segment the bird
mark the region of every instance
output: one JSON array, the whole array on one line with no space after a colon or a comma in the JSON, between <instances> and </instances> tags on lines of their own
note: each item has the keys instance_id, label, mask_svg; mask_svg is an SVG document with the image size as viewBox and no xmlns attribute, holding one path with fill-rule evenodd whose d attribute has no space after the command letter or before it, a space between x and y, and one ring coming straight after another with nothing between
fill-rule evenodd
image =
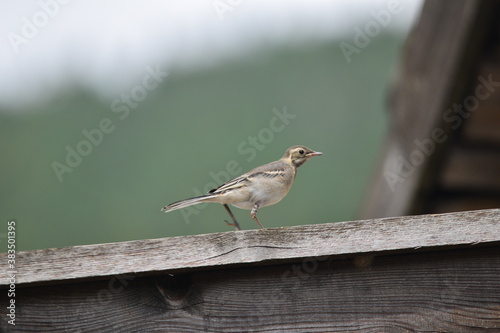
<instances>
[{"instance_id":1,"label":"bird","mask_svg":"<svg viewBox=\"0 0 500 333\"><path fill-rule=\"evenodd\" d=\"M264 227L257 217L257 212L259 208L275 204L283 199L289 191L295 179L297 173L297 169L312 157L323 155L323 153L312 150L304 146L299 145L288 148L282 158L276 161L257 167L242 175L226 182L218 187L209 191L207 194L174 202L160 209L165 213L202 203L221 203L231 218L233 222L231 223L224 219L227 225L235 227L236 230L241 230L239 224L228 205L229 204L242 209L251 210L250 216L257 223L260 228L264 229Z\"/></svg>"}]
</instances>

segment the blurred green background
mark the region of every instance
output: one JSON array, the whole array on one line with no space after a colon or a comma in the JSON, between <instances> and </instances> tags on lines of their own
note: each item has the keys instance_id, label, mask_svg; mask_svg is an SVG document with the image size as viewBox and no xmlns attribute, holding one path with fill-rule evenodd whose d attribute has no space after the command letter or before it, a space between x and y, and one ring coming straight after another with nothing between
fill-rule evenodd
<instances>
[{"instance_id":1,"label":"blurred green background","mask_svg":"<svg viewBox=\"0 0 500 333\"><path fill-rule=\"evenodd\" d=\"M0 14L0 46L0 139L1 166L0 181L0 219L6 228L0 229L0 251L5 251L7 221L16 220L17 251L227 231L234 230L222 221L229 217L220 204L203 204L165 214L159 210L169 203L201 194L255 167L279 159L291 145L304 145L325 154L302 165L290 193L279 204L259 209L259 218L267 228L356 220L387 129L386 99L406 35L419 12L420 0L390 3L383 0L316 1L306 0L289 0L234 2L178 1L164 1L145 4L135 0L111 0L104 3L96 1L63 3L11 2L8 10ZM257 229L249 211L233 208L242 229ZM346 43L359 47L348 60L340 47Z\"/></svg>"},{"instance_id":2,"label":"blurred green background","mask_svg":"<svg viewBox=\"0 0 500 333\"><path fill-rule=\"evenodd\" d=\"M3 220L16 219L18 249L24 250L224 231L233 230L221 221L229 217L220 205L210 204L195 210L160 213L161 206L192 196L213 181L210 172L217 174L225 170L228 161L235 160L242 172L280 158L289 146L300 144L325 153L302 166L291 192L278 204L260 209L259 216L266 228L331 222L355 219L372 171L387 125L384 100L391 75L395 68L404 37L392 34L382 34L348 64L339 47L339 41L293 46L273 47L239 60L194 71L173 71L121 120L122 112L112 112L112 102L80 88L68 90L49 101L31 106L42 112L0 113L0 138L2 165L0 212ZM110 118L113 128L72 171L57 177L52 165L54 161L66 165L67 145L74 149L86 138L82 132L94 130L104 118ZM293 118L268 137L273 109L283 112L284 107ZM247 211L233 208L243 229L257 228ZM258 137L262 135L255 156L242 152L239 146L252 147L249 136ZM132 92L133 86L123 93Z\"/></svg>"}]
</instances>

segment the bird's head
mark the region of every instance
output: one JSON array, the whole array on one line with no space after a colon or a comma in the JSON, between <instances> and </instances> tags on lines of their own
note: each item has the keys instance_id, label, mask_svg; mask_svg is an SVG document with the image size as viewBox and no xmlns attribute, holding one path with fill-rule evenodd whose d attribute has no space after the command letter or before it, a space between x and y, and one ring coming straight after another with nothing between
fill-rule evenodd
<instances>
[{"instance_id":1,"label":"bird's head","mask_svg":"<svg viewBox=\"0 0 500 333\"><path fill-rule=\"evenodd\" d=\"M324 154L320 152L316 152L304 146L295 146L288 148L283 157L283 158L287 160L290 160L293 165L298 168L299 167L309 159L312 157L317 156L323 155Z\"/></svg>"}]
</instances>

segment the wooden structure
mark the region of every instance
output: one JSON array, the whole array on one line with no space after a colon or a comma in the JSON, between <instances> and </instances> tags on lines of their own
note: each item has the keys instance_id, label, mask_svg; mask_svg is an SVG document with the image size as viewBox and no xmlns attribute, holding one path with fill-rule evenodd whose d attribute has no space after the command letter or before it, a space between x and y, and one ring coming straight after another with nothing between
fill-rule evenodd
<instances>
[{"instance_id":1,"label":"wooden structure","mask_svg":"<svg viewBox=\"0 0 500 333\"><path fill-rule=\"evenodd\" d=\"M430 0L425 2L420 18L412 32L403 51L401 67L390 100L391 121L389 133L378 169L361 215L364 218L445 212L500 207L500 0Z\"/></svg>"},{"instance_id":2,"label":"wooden structure","mask_svg":"<svg viewBox=\"0 0 500 333\"><path fill-rule=\"evenodd\" d=\"M31 251L17 253L16 326L9 325L5 315L0 318L1 332L318 332L416 332L499 332L500 325L500 209L434 215L426 215L271 229L231 232ZM6 271L7 255L1 254L0 269ZM8 301L5 297L0 300L1 309L7 308ZM3 278L1 287L9 288Z\"/></svg>"}]
</instances>

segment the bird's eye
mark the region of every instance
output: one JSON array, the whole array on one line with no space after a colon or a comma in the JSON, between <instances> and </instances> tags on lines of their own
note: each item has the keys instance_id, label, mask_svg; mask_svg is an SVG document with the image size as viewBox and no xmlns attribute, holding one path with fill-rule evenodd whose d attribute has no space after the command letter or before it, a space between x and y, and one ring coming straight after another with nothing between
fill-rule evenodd
<instances>
[{"instance_id":1,"label":"bird's eye","mask_svg":"<svg viewBox=\"0 0 500 333\"><path fill-rule=\"evenodd\" d=\"M300 149L302 150L299 150L299 154L303 155L304 154L304 150Z\"/></svg>"}]
</instances>

